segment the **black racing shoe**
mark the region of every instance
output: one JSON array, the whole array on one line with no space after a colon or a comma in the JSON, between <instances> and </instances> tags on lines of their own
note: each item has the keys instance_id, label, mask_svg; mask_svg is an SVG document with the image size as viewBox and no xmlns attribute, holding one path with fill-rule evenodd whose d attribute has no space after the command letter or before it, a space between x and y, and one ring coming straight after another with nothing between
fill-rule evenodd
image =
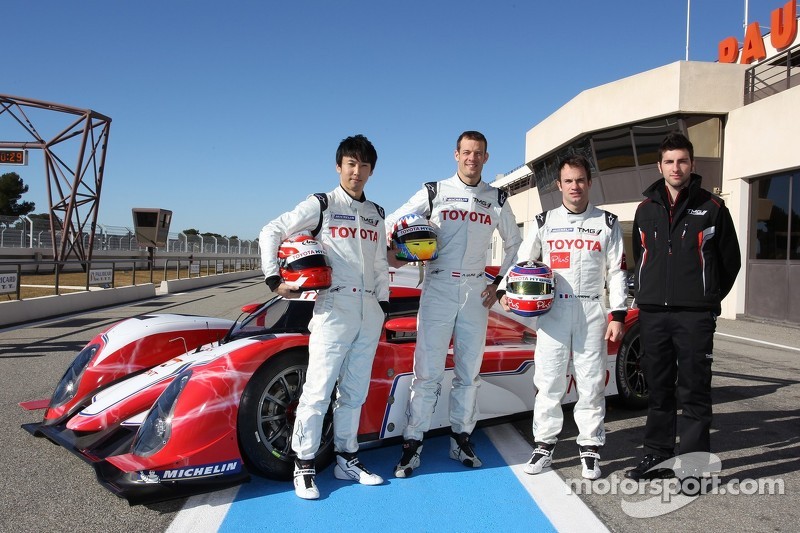
<instances>
[{"instance_id":1,"label":"black racing shoe","mask_svg":"<svg viewBox=\"0 0 800 533\"><path fill-rule=\"evenodd\" d=\"M294 473L294 487L297 496L303 499L318 499L320 495L315 482L315 476L316 474L314 460L304 460L296 459Z\"/></svg>"},{"instance_id":2,"label":"black racing shoe","mask_svg":"<svg viewBox=\"0 0 800 533\"><path fill-rule=\"evenodd\" d=\"M523 468L526 473L533 475L541 473L543 469L550 466L552 462L552 456L555 444L548 444L540 442L536 442L536 447L533 451L530 459Z\"/></svg>"},{"instance_id":3,"label":"black racing shoe","mask_svg":"<svg viewBox=\"0 0 800 533\"><path fill-rule=\"evenodd\" d=\"M460 462L465 466L475 468L480 467L482 463L475 453L470 440L470 434L466 433L455 434L451 432L450 443L450 458Z\"/></svg>"},{"instance_id":4,"label":"black racing shoe","mask_svg":"<svg viewBox=\"0 0 800 533\"><path fill-rule=\"evenodd\" d=\"M411 476L414 469L418 468L421 464L420 455L423 448L422 441L413 439L404 440L402 448L403 450L401 458L395 469L395 476L399 478L406 478Z\"/></svg>"},{"instance_id":5,"label":"black racing shoe","mask_svg":"<svg viewBox=\"0 0 800 533\"><path fill-rule=\"evenodd\" d=\"M636 481L658 479L665 479L674 477L676 473L670 468L656 468L659 464L670 459L670 457L653 454L647 454L635 468L629 470L625 473L625 477Z\"/></svg>"}]
</instances>

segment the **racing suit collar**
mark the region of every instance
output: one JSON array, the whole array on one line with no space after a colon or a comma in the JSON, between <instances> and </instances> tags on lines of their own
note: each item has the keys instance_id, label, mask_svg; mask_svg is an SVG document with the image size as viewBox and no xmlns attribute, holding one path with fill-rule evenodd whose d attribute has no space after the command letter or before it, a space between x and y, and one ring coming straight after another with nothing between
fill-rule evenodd
<instances>
[{"instance_id":1,"label":"racing suit collar","mask_svg":"<svg viewBox=\"0 0 800 533\"><path fill-rule=\"evenodd\" d=\"M589 202L584 210L580 212L574 212L572 211L562 203L561 207L565 210L566 214L571 215L583 215L590 211L593 205Z\"/></svg>"},{"instance_id":2,"label":"racing suit collar","mask_svg":"<svg viewBox=\"0 0 800 533\"><path fill-rule=\"evenodd\" d=\"M479 186L482 182L482 177L473 185L466 183L462 178L458 172L453 176L465 187L475 187Z\"/></svg>"},{"instance_id":3,"label":"racing suit collar","mask_svg":"<svg viewBox=\"0 0 800 533\"><path fill-rule=\"evenodd\" d=\"M572 219L583 219L587 217L591 213L594 208L593 204L590 201L587 205L585 210L579 213L576 213L569 210L563 203L559 208L567 218Z\"/></svg>"},{"instance_id":4,"label":"racing suit collar","mask_svg":"<svg viewBox=\"0 0 800 533\"><path fill-rule=\"evenodd\" d=\"M366 201L366 197L363 191L360 199L353 198L340 184L338 188L340 193L342 193L344 198L348 201L348 203L352 204L352 202L358 202L363 203Z\"/></svg>"}]
</instances>

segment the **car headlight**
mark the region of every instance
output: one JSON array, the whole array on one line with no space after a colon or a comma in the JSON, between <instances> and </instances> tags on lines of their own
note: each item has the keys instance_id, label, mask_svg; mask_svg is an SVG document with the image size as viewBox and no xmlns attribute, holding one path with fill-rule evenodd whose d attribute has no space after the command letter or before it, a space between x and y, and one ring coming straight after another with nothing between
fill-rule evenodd
<instances>
[{"instance_id":1,"label":"car headlight","mask_svg":"<svg viewBox=\"0 0 800 533\"><path fill-rule=\"evenodd\" d=\"M73 398L77 391L82 376L84 371L100 347L100 344L92 344L86 346L76 357L66 371L56 388L51 398L50 404L50 408L54 408L59 407Z\"/></svg>"},{"instance_id":2,"label":"car headlight","mask_svg":"<svg viewBox=\"0 0 800 533\"><path fill-rule=\"evenodd\" d=\"M179 397L190 377L193 372L189 369L178 375L161 394L151 409L139 429L132 446L132 453L142 457L148 457L162 449L169 439L171 434L173 413Z\"/></svg>"}]
</instances>

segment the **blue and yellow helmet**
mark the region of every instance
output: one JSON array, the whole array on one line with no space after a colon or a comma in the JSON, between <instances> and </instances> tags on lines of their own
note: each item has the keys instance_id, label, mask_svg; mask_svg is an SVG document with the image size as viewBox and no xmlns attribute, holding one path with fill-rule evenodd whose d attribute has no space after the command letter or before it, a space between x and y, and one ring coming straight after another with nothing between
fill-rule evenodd
<instances>
[{"instance_id":1,"label":"blue and yellow helmet","mask_svg":"<svg viewBox=\"0 0 800 533\"><path fill-rule=\"evenodd\" d=\"M408 214L400 217L393 226L392 235L392 240L397 250L395 258L406 261L423 261L437 259L437 239L435 230L424 217L416 214Z\"/></svg>"}]
</instances>

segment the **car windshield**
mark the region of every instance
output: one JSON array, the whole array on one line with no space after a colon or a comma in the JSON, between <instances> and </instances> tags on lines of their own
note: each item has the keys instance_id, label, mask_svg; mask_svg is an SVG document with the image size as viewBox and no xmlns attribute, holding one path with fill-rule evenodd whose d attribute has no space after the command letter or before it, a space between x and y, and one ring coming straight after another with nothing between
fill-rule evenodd
<instances>
[{"instance_id":1,"label":"car windshield","mask_svg":"<svg viewBox=\"0 0 800 533\"><path fill-rule=\"evenodd\" d=\"M264 334L281 333L307 333L315 302L308 300L289 300L277 297L263 304L259 309L236 324L229 337L230 340Z\"/></svg>"}]
</instances>

